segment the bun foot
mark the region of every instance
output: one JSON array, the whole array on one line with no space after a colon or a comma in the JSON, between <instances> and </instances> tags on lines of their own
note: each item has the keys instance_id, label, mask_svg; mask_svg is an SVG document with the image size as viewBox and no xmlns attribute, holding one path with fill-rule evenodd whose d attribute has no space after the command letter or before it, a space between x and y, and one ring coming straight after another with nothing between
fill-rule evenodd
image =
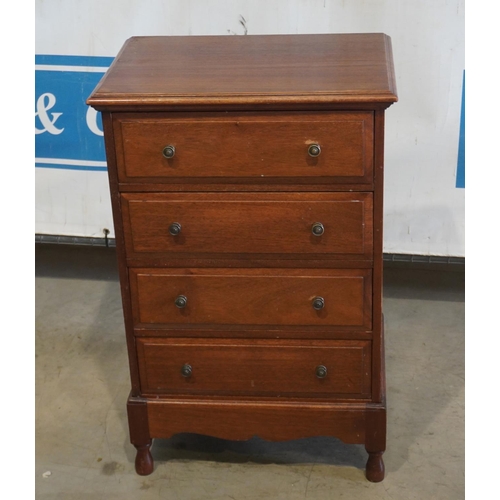
<instances>
[{"instance_id":1,"label":"bun foot","mask_svg":"<svg viewBox=\"0 0 500 500\"><path fill-rule=\"evenodd\" d=\"M383 452L369 452L369 457L366 466L366 477L369 481L374 482L380 482L384 479L385 473L385 468L384 463L382 458Z\"/></svg>"},{"instance_id":2,"label":"bun foot","mask_svg":"<svg viewBox=\"0 0 500 500\"><path fill-rule=\"evenodd\" d=\"M142 445L133 445L136 447L137 451L135 462L135 467L137 474L145 476L151 474L154 469L154 461L150 451L152 440L148 444Z\"/></svg>"}]
</instances>

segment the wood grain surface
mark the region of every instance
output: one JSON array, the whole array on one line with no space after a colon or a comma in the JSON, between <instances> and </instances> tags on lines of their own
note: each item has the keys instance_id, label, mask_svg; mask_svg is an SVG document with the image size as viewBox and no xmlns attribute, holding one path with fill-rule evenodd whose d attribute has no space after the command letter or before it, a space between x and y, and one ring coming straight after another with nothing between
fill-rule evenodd
<instances>
[{"instance_id":1,"label":"wood grain surface","mask_svg":"<svg viewBox=\"0 0 500 500\"><path fill-rule=\"evenodd\" d=\"M349 103L384 103L388 105L397 101L390 38L381 33L366 34L283 35L247 36L134 37L128 40L103 79L87 102L98 109L132 107L205 106L216 105L228 108L244 104L258 105L327 103L340 103L346 107Z\"/></svg>"},{"instance_id":2,"label":"wood grain surface","mask_svg":"<svg viewBox=\"0 0 500 500\"><path fill-rule=\"evenodd\" d=\"M233 193L213 194L191 194L127 193L122 195L122 206L128 258L148 256L142 254L154 254L167 260L174 257L202 257L209 258L214 254L221 254L229 257L236 253L241 258L267 254L273 258L300 256L300 254L319 257L339 256L343 258L353 257L370 259L372 254L373 206L371 193L351 193L237 194ZM324 230L323 234L315 236L312 232L314 223L322 223ZM169 228L174 223L180 224L181 228L179 235L170 235Z\"/></svg>"},{"instance_id":3,"label":"wood grain surface","mask_svg":"<svg viewBox=\"0 0 500 500\"><path fill-rule=\"evenodd\" d=\"M131 287L136 325L148 324L201 325L312 325L321 326L344 325L367 328L371 327L371 271L366 269L359 270L235 269L131 269ZM315 297L323 297L325 304L322 310L313 309L312 302ZM187 297L187 306L180 310L174 303L179 295Z\"/></svg>"},{"instance_id":4,"label":"wood grain surface","mask_svg":"<svg viewBox=\"0 0 500 500\"><path fill-rule=\"evenodd\" d=\"M361 443L365 441L367 405L359 402L343 403L316 403L312 401L280 402L277 398L273 401L247 401L235 399L231 401L215 400L160 399L150 398L147 403L150 433L157 437L168 438L177 433L184 432L200 433L225 439L244 440L257 436L267 440L278 441L316 436L335 436L347 443Z\"/></svg>"},{"instance_id":5,"label":"wood grain surface","mask_svg":"<svg viewBox=\"0 0 500 500\"><path fill-rule=\"evenodd\" d=\"M356 398L368 398L371 390L370 341L317 341L229 340L162 339L140 338L137 342L138 347L141 387L144 394L192 394L259 395L280 397L290 395L308 398L339 395ZM328 372L324 378L318 378L315 371L318 366L325 366ZM191 375L186 377L181 374L181 368L187 364L193 369Z\"/></svg>"},{"instance_id":6,"label":"wood grain surface","mask_svg":"<svg viewBox=\"0 0 500 500\"><path fill-rule=\"evenodd\" d=\"M367 182L371 182L373 165L373 112L350 112L314 113L196 113L146 114L120 115L114 125L119 177L122 182L148 177L149 182L171 178L259 178L323 178ZM311 157L307 150L311 144L319 144L322 152L316 157ZM175 146L175 157L167 159L162 153L166 146Z\"/></svg>"},{"instance_id":7,"label":"wood grain surface","mask_svg":"<svg viewBox=\"0 0 500 500\"><path fill-rule=\"evenodd\" d=\"M153 472L152 438L167 438L178 432L194 432L229 439L248 439L256 435L264 439L281 440L323 435L335 436L349 443L364 443L369 456L366 472L369 481L382 481L384 474L383 452L386 446L386 410L382 299L384 112L397 99L390 38L383 34L277 35L234 37L132 37L126 43L87 102L102 113L132 387L127 407L131 441L137 449L136 471L143 476ZM324 234L315 237L310 230L317 221L324 226ZM319 144L322 153L314 158L308 154L310 144ZM169 160L162 154L165 146L175 146L175 154ZM315 310L312 302L321 296L325 307ZM173 222L182 226L178 235L169 234ZM326 377L317 377L318 365L328 368ZM181 295L188 299L184 308L175 304Z\"/></svg>"}]
</instances>

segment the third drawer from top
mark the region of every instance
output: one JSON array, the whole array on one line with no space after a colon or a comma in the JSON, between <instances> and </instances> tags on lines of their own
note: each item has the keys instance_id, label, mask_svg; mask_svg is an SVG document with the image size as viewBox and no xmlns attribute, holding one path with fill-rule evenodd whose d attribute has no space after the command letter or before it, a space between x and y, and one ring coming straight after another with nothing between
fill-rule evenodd
<instances>
[{"instance_id":1,"label":"third drawer from top","mask_svg":"<svg viewBox=\"0 0 500 500\"><path fill-rule=\"evenodd\" d=\"M265 326L293 327L308 326L318 328L347 327L352 331L370 330L372 322L372 275L370 269L233 269L193 268L177 269L129 268L134 324L140 328L200 328Z\"/></svg>"}]
</instances>

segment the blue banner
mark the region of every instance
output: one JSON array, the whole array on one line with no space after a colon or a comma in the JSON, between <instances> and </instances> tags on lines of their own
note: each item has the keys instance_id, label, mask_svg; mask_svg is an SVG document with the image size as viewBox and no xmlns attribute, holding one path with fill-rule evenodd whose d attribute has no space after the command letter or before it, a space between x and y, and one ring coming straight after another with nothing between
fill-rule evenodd
<instances>
[{"instance_id":1,"label":"blue banner","mask_svg":"<svg viewBox=\"0 0 500 500\"><path fill-rule=\"evenodd\" d=\"M114 58L110 57L36 55L35 63L35 167L48 168L103 171L107 169L101 119L101 115L84 103L102 77Z\"/></svg>"}]
</instances>

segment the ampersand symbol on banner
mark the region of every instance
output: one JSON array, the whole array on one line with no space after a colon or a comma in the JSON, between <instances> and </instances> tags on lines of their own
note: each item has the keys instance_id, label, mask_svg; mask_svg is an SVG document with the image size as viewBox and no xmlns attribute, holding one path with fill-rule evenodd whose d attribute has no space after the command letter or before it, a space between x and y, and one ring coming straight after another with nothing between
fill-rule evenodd
<instances>
[{"instance_id":1,"label":"ampersand symbol on banner","mask_svg":"<svg viewBox=\"0 0 500 500\"><path fill-rule=\"evenodd\" d=\"M52 119L49 116L47 112L55 105L56 99L54 95L50 93L44 93L37 99L35 117L38 117L44 128L42 129L35 128L35 134L41 134L45 132L48 132L53 135L57 135L63 132L65 128L56 128L55 123L62 113L51 113Z\"/></svg>"}]
</instances>

